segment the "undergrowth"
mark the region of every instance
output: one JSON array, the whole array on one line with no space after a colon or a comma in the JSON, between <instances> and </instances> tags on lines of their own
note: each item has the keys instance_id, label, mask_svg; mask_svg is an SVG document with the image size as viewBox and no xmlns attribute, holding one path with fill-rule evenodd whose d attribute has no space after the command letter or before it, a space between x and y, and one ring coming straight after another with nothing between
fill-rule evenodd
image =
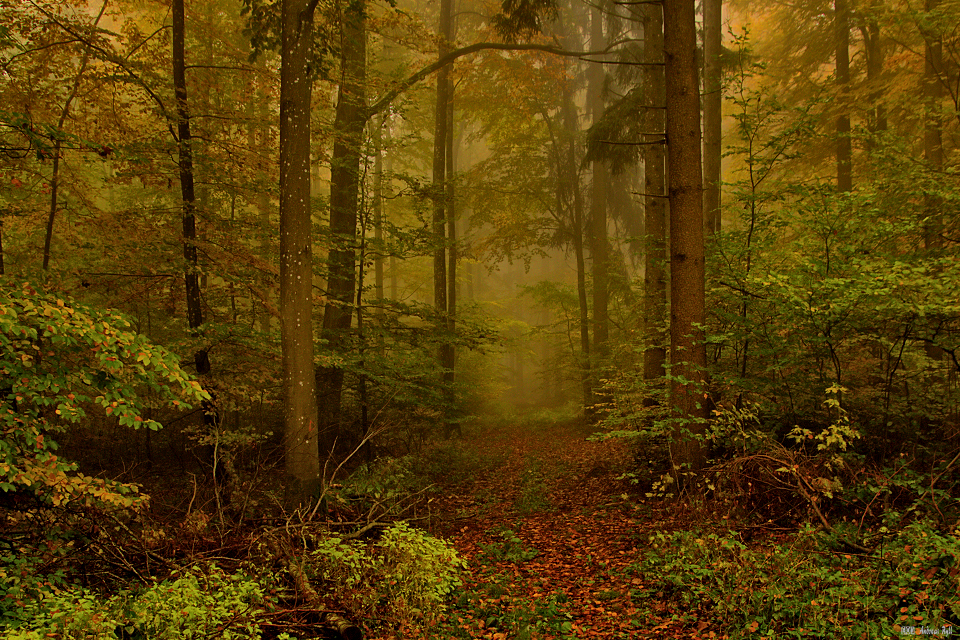
<instances>
[{"instance_id":1,"label":"undergrowth","mask_svg":"<svg viewBox=\"0 0 960 640\"><path fill-rule=\"evenodd\" d=\"M806 527L790 542L758 548L747 547L735 533L720 534L689 531L653 534L649 539L649 549L636 567L666 597L722 630L730 639L762 637L873 638L893 636L917 628L938 630L960 626L960 540L955 533L939 533L926 522L915 522L884 540L872 554L853 554L832 550L832 540Z\"/></svg>"}]
</instances>

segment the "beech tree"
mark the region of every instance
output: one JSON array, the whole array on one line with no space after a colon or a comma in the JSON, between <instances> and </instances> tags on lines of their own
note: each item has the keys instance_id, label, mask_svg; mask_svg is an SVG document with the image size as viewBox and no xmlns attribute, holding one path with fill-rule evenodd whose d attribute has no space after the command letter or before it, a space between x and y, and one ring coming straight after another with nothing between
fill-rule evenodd
<instances>
[{"instance_id":1,"label":"beech tree","mask_svg":"<svg viewBox=\"0 0 960 640\"><path fill-rule=\"evenodd\" d=\"M666 153L665 140L655 140L644 146L644 214L646 245L644 251L644 330L646 343L644 350L644 379L648 385L654 385L664 377L666 360L665 337L667 298L667 228L668 204L666 184ZM645 103L653 107L645 113L645 121L650 132L665 132L665 111L661 107L666 105L664 77L664 67L658 64L663 61L663 11L658 5L644 8L644 59L647 63L644 95ZM654 397L651 393L645 402L648 406L654 404Z\"/></svg>"},{"instance_id":2,"label":"beech tree","mask_svg":"<svg viewBox=\"0 0 960 640\"><path fill-rule=\"evenodd\" d=\"M670 448L675 473L687 468L697 471L705 462L705 450L697 436L704 434L708 411L704 388L706 356L703 328L705 320L705 280L699 86L696 46L695 0L663 0L664 44L668 189L670 208L670 326L671 346L670 355L671 403L675 434Z\"/></svg>"},{"instance_id":3,"label":"beech tree","mask_svg":"<svg viewBox=\"0 0 960 640\"><path fill-rule=\"evenodd\" d=\"M307 505L317 492L320 480L317 397L315 387L313 330L312 326L313 292L312 228L310 188L310 112L312 85L311 57L313 40L313 19L317 0L282 0L281 8L280 181L280 306L281 344L283 375L285 464L287 476L287 499L290 506Z\"/></svg>"}]
</instances>

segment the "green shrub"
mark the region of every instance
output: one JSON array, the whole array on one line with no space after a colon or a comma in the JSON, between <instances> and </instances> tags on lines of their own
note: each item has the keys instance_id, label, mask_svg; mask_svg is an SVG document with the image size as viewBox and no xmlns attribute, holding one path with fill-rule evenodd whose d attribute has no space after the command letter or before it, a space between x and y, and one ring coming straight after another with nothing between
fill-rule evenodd
<instances>
[{"instance_id":1,"label":"green shrub","mask_svg":"<svg viewBox=\"0 0 960 640\"><path fill-rule=\"evenodd\" d=\"M52 435L86 419L89 411L98 407L108 418L125 427L159 429L160 423L142 416L147 404L184 408L210 397L190 376L180 369L178 357L133 331L131 323L123 316L72 303L54 294L38 291L28 284L0 277L0 392L0 491L31 493L46 504L57 508L68 503L124 508L137 507L142 501L135 485L117 483L76 473L77 466L57 455L57 444Z\"/></svg>"},{"instance_id":2,"label":"green shrub","mask_svg":"<svg viewBox=\"0 0 960 640\"><path fill-rule=\"evenodd\" d=\"M731 640L750 637L757 631L761 636L838 638L881 637L900 633L900 625L931 629L960 624L960 542L956 535L942 535L932 530L927 522L917 522L906 528L871 555L838 554L824 548L825 540L807 528L789 544L750 549L732 534L660 533L650 537L650 547L639 567L666 596L696 611L729 634Z\"/></svg>"},{"instance_id":3,"label":"green shrub","mask_svg":"<svg viewBox=\"0 0 960 640\"><path fill-rule=\"evenodd\" d=\"M398 620L432 616L443 610L445 601L461 583L460 572L466 565L451 544L398 521L385 530L379 540L373 544L333 537L320 540L309 558L308 567L313 577L324 580L326 592L333 594L349 609L364 617L376 616Z\"/></svg>"},{"instance_id":4,"label":"green shrub","mask_svg":"<svg viewBox=\"0 0 960 640\"><path fill-rule=\"evenodd\" d=\"M396 608L408 608L415 613L434 613L442 609L444 602L456 588L461 585L460 572L466 565L451 544L410 527L404 522L398 522L391 526L377 543L382 573L381 578L387 587L386 594Z\"/></svg>"},{"instance_id":5,"label":"green shrub","mask_svg":"<svg viewBox=\"0 0 960 640\"><path fill-rule=\"evenodd\" d=\"M214 637L230 640L260 637L257 616L265 607L264 588L258 581L241 573L229 574L212 565L204 569L194 568L184 575L159 582L139 591L126 591L103 599L85 590L51 591L24 606L21 618L16 624L9 625L4 637L9 640L36 640L53 637L63 640L114 640L121 638L160 640L191 640L195 638Z\"/></svg>"}]
</instances>

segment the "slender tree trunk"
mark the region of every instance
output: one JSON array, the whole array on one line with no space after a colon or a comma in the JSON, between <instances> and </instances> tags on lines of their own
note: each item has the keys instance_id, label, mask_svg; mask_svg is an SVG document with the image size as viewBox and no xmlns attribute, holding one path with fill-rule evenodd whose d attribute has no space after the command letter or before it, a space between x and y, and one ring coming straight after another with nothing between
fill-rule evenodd
<instances>
[{"instance_id":1,"label":"slender tree trunk","mask_svg":"<svg viewBox=\"0 0 960 640\"><path fill-rule=\"evenodd\" d=\"M60 159L62 148L59 136L54 144L51 179L50 180L50 205L45 235L42 265L44 271L48 271L51 252L51 248L56 216L58 208L58 199L60 175ZM76 95L89 61L90 50L85 48L75 80L62 109L57 125L57 130L62 130L69 113L71 105ZM105 1L94 21L94 27L99 24L107 5Z\"/></svg>"},{"instance_id":2,"label":"slender tree trunk","mask_svg":"<svg viewBox=\"0 0 960 640\"><path fill-rule=\"evenodd\" d=\"M334 128L336 134L331 165L330 229L336 245L330 252L328 259L328 299L323 316L323 335L330 350L337 351L344 348L344 340L352 324L356 283L356 248L361 155L364 127L370 115L366 106L366 40L364 0L345 3L342 18L341 76ZM324 367L317 370L320 412L323 422L322 446L325 452L332 452L341 430L341 410L344 373L340 367Z\"/></svg>"},{"instance_id":3,"label":"slender tree trunk","mask_svg":"<svg viewBox=\"0 0 960 640\"><path fill-rule=\"evenodd\" d=\"M934 175L942 174L944 165L942 101L943 95L941 74L943 70L942 34L929 32L923 34L925 42L925 68L923 88L925 106L924 113L924 158L929 172ZM943 245L943 201L934 193L927 193L924 198L924 206L925 220L923 225L924 247L930 254L937 254ZM924 348L927 356L936 361L942 360L944 353L943 348L935 344L927 343ZM928 13L936 10L941 0L926 0L925 9ZM935 184L940 181L928 180L928 184Z\"/></svg>"},{"instance_id":4,"label":"slender tree trunk","mask_svg":"<svg viewBox=\"0 0 960 640\"><path fill-rule=\"evenodd\" d=\"M721 170L722 80L721 58L722 46L722 0L702 0L703 6L704 59L703 134L704 207L706 228L707 233L711 235L721 232L721 194L720 190Z\"/></svg>"},{"instance_id":5,"label":"slender tree trunk","mask_svg":"<svg viewBox=\"0 0 960 640\"><path fill-rule=\"evenodd\" d=\"M849 11L846 0L834 0L836 49L836 78L839 90L838 99L841 103L841 113L837 118L837 187L839 192L848 192L852 190L852 145L850 116L847 112L847 89L850 82L849 35Z\"/></svg>"},{"instance_id":6,"label":"slender tree trunk","mask_svg":"<svg viewBox=\"0 0 960 640\"><path fill-rule=\"evenodd\" d=\"M924 158L929 171L936 174L942 172L944 160L943 147L942 88L941 73L943 69L942 38L939 33L924 33L925 45L925 68L923 90L925 104L924 117ZM924 226L924 245L929 251L942 247L942 201L935 194L928 194L925 198L926 222ZM940 0L926 0L925 9L928 13L937 9Z\"/></svg>"},{"instance_id":7,"label":"slender tree trunk","mask_svg":"<svg viewBox=\"0 0 960 640\"><path fill-rule=\"evenodd\" d=\"M584 206L578 170L579 165L576 140L577 120L572 90L568 85L564 90L563 118L564 124L564 132L567 137L565 163L558 167L558 174L569 190L567 206L571 207L572 218L569 222L577 272L577 289L579 313L580 353L580 373L584 415L588 416L593 404L593 389L591 373L590 317L586 283L586 272L584 242Z\"/></svg>"},{"instance_id":8,"label":"slender tree trunk","mask_svg":"<svg viewBox=\"0 0 960 640\"><path fill-rule=\"evenodd\" d=\"M173 76L177 108L178 163L182 201L182 229L184 242L183 251L186 264L185 273L187 316L189 327L193 330L203 324L198 267L198 255L196 243L196 199L195 195L190 124L185 73L185 27L184 0L173 0L172 15L173 59Z\"/></svg>"},{"instance_id":9,"label":"slender tree trunk","mask_svg":"<svg viewBox=\"0 0 960 640\"><path fill-rule=\"evenodd\" d=\"M666 248L667 210L666 173L665 169L666 149L664 145L646 145L644 149L645 233L647 242L644 263L644 333L646 342L644 354L644 380L652 387L664 378L666 359L665 337L667 298ZM654 63L663 61L663 19L661 6L650 6L645 9L644 34L645 62ZM665 105L664 69L658 66L648 66L647 71L647 104L657 107ZM648 131L665 131L664 111L655 107L647 112ZM654 406L655 398L647 397L645 405Z\"/></svg>"},{"instance_id":10,"label":"slender tree trunk","mask_svg":"<svg viewBox=\"0 0 960 640\"><path fill-rule=\"evenodd\" d=\"M375 248L374 259L374 295L377 300L384 300L384 246L383 223L383 130L385 126L385 120L381 119L374 131L374 147L373 198L372 202L373 214Z\"/></svg>"},{"instance_id":11,"label":"slender tree trunk","mask_svg":"<svg viewBox=\"0 0 960 640\"><path fill-rule=\"evenodd\" d=\"M447 301L447 329L451 342L445 345L444 362L444 378L448 406L453 408L456 400L454 387L456 362L456 350L452 341L456 334L457 292L457 262L458 258L456 221L457 213L455 194L455 155L456 149L454 131L454 86L451 78L449 82L446 146L445 158L446 162L445 216L447 224L448 264L447 284L448 288ZM448 416L447 435L461 434L460 423Z\"/></svg>"},{"instance_id":12,"label":"slender tree trunk","mask_svg":"<svg viewBox=\"0 0 960 640\"><path fill-rule=\"evenodd\" d=\"M453 400L451 396L454 373L454 351L452 343L452 310L451 305L454 282L448 282L448 258L447 254L448 230L452 228L452 174L448 175L448 168L452 163L452 92L451 65L446 65L439 70L437 76L433 170L433 182L434 198L433 207L434 259L434 301L439 325L438 334L447 336L439 348L439 360L442 370L449 412ZM438 30L441 42L438 54L438 59L450 52L453 35L452 0L441 0ZM450 255L450 273L455 270ZM450 434L449 427L444 433Z\"/></svg>"},{"instance_id":13,"label":"slender tree trunk","mask_svg":"<svg viewBox=\"0 0 960 640\"><path fill-rule=\"evenodd\" d=\"M318 443L318 416L313 361L312 298L312 232L310 178L310 110L312 83L311 48L313 33L313 3L306 0L282 0L280 128L280 297L285 437L286 497L288 506L306 505L317 494L320 478Z\"/></svg>"},{"instance_id":14,"label":"slender tree trunk","mask_svg":"<svg viewBox=\"0 0 960 640\"><path fill-rule=\"evenodd\" d=\"M883 102L883 90L879 87L883 76L884 54L879 25L873 12L881 10L877 0L872 0L871 5L871 12L867 16L861 30L865 46L865 51L868 85L874 88L870 95L870 102L872 106L868 111L868 130L875 135L888 129L886 108ZM868 143L871 147L875 147L875 140L871 139Z\"/></svg>"},{"instance_id":15,"label":"slender tree trunk","mask_svg":"<svg viewBox=\"0 0 960 640\"><path fill-rule=\"evenodd\" d=\"M580 162L577 151L578 121L574 92L573 81L567 81L563 89L562 117L564 134L563 148L558 151L558 180L562 188L569 192L562 207L568 209L571 238L576 263L580 346L579 368L584 416L588 417L594 403L591 370L590 313L587 294L584 237L585 210L579 172ZM569 48L573 47L572 37L566 33L564 23L557 23L556 27L559 38Z\"/></svg>"},{"instance_id":16,"label":"slender tree trunk","mask_svg":"<svg viewBox=\"0 0 960 640\"><path fill-rule=\"evenodd\" d=\"M609 253L607 234L607 205L610 182L609 172L602 160L596 160L592 164L590 223L590 248L592 259L593 292L593 352L594 362L591 368L595 372L599 371L607 354L609 327L608 313L609 299L608 273ZM594 63L588 68L588 108L595 123L600 120L604 112L604 85L605 76L602 64ZM606 44L603 27L604 14L596 4L591 11L591 49L602 50Z\"/></svg>"},{"instance_id":17,"label":"slender tree trunk","mask_svg":"<svg viewBox=\"0 0 960 640\"><path fill-rule=\"evenodd\" d=\"M673 416L678 422L671 446L671 454L675 470L702 468L705 460L704 448L697 436L704 432L707 409L704 393L706 353L702 330L705 319L705 262L704 251L699 84L696 54L696 29L694 0L664 0L664 42L666 89L666 136L668 143L668 186L670 213L671 287L671 389Z\"/></svg>"},{"instance_id":18,"label":"slender tree trunk","mask_svg":"<svg viewBox=\"0 0 960 640\"><path fill-rule=\"evenodd\" d=\"M439 321L446 325L447 303L446 212L445 196L447 159L447 141L450 125L448 121L451 86L450 79L450 65L441 68L437 74L433 166L433 198L434 270L434 301ZM438 32L441 41L438 55L439 59L448 53L452 28L452 0L441 0ZM446 364L441 347L440 364Z\"/></svg>"}]
</instances>

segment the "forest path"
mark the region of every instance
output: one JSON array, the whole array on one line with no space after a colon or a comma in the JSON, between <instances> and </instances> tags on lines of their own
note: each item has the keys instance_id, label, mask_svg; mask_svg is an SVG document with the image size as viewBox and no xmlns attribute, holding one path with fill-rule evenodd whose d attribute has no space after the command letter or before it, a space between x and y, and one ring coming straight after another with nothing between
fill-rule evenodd
<instances>
[{"instance_id":1,"label":"forest path","mask_svg":"<svg viewBox=\"0 0 960 640\"><path fill-rule=\"evenodd\" d=\"M668 607L650 599L636 565L651 531L677 528L674 517L641 508L621 497L628 485L617 477L626 467L631 453L622 441L595 442L586 440L587 431L573 424L542 424L490 428L469 438L464 447L477 452L490 464L468 493L448 495L444 502L444 533L470 565L464 591L436 638L472 638L532 640L554 638L603 638L690 637L691 628L681 629Z\"/></svg>"}]
</instances>

